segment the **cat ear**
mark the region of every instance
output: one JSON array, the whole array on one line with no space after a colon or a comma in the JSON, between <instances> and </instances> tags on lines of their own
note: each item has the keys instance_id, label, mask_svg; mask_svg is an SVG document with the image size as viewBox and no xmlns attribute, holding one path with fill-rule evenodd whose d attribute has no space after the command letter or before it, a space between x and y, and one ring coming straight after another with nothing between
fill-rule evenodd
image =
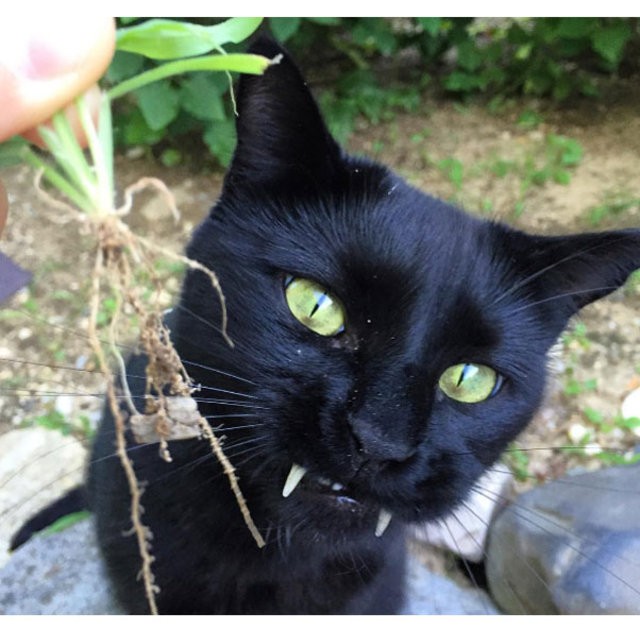
<instances>
[{"instance_id":1,"label":"cat ear","mask_svg":"<svg viewBox=\"0 0 640 629\"><path fill-rule=\"evenodd\" d=\"M340 150L324 123L317 105L301 74L284 49L271 40L260 39L250 47L249 52L262 55L276 61L260 76L242 75L237 94L237 145L228 176L231 182L276 183L286 180L288 186L316 184L324 185L332 179L340 165Z\"/></svg>"},{"instance_id":2,"label":"cat ear","mask_svg":"<svg viewBox=\"0 0 640 629\"><path fill-rule=\"evenodd\" d=\"M521 241L519 245L521 259L524 251L524 279L520 281L523 287L527 284L536 286L540 304L548 303L557 313L563 312L569 317L585 306L609 294L622 286L633 271L640 268L640 229L625 230L556 237L527 237L529 242Z\"/></svg>"}]
</instances>

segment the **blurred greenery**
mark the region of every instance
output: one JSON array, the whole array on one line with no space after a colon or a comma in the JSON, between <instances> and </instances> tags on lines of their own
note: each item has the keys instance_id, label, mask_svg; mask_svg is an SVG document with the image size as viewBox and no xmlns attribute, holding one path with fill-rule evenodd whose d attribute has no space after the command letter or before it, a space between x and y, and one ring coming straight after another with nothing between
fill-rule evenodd
<instances>
[{"instance_id":1,"label":"blurred greenery","mask_svg":"<svg viewBox=\"0 0 640 629\"><path fill-rule=\"evenodd\" d=\"M609 78L636 72L640 63L640 27L638 18L407 18L315 18L283 17L266 19L260 28L287 46L311 79L332 131L342 142L348 137L360 115L373 123L392 117L395 112L416 110L427 85L430 91L460 99L484 94L494 102L516 95L530 95L561 101L577 97L598 98L600 84ZM118 147L144 146L168 166L182 161L184 152L206 148L219 163L227 166L235 146L233 111L229 78L224 73L194 72L148 85L116 104L114 123ZM110 87L157 65L158 61L137 55L130 47L118 51L104 81ZM221 19L193 19L194 29L210 28ZM226 52L245 51L247 42L225 44ZM128 17L118 25L124 29L143 20ZM536 120L523 119L522 125L535 124ZM186 41L171 45L189 45Z\"/></svg>"}]
</instances>

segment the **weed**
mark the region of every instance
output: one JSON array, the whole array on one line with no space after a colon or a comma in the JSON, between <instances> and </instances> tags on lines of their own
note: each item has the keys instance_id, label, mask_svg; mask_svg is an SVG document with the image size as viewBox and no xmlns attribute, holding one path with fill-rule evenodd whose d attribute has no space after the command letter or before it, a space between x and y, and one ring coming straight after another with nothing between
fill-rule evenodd
<instances>
[{"instance_id":1,"label":"weed","mask_svg":"<svg viewBox=\"0 0 640 629\"><path fill-rule=\"evenodd\" d=\"M517 120L516 124L520 127L524 129L529 130L536 129L544 120L543 116L538 112L531 109L527 109L520 114Z\"/></svg>"},{"instance_id":2,"label":"weed","mask_svg":"<svg viewBox=\"0 0 640 629\"><path fill-rule=\"evenodd\" d=\"M503 457L505 463L512 471L516 480L520 482L526 482L530 477L529 466L530 460L528 455L521 449L514 445L509 447Z\"/></svg>"},{"instance_id":3,"label":"weed","mask_svg":"<svg viewBox=\"0 0 640 629\"><path fill-rule=\"evenodd\" d=\"M437 162L436 164L439 169L447 178L453 186L458 193L462 188L464 176L464 165L459 159L452 157L448 157Z\"/></svg>"},{"instance_id":4,"label":"weed","mask_svg":"<svg viewBox=\"0 0 640 629\"><path fill-rule=\"evenodd\" d=\"M590 379L582 381L579 381L572 377L571 376L565 384L563 391L568 396L576 396L586 392L589 392L597 390L597 379Z\"/></svg>"},{"instance_id":5,"label":"weed","mask_svg":"<svg viewBox=\"0 0 640 629\"><path fill-rule=\"evenodd\" d=\"M589 349L591 342L588 336L588 331L586 326L583 322L579 321L574 324L571 330L564 332L561 338L563 344L565 348L569 348L572 346L577 345L582 349Z\"/></svg>"},{"instance_id":6,"label":"weed","mask_svg":"<svg viewBox=\"0 0 640 629\"><path fill-rule=\"evenodd\" d=\"M640 198L635 198L625 193L617 192L605 194L605 198L602 203L596 206L592 207L588 210L588 221L592 226L597 227L606 222L633 208L640 208Z\"/></svg>"}]
</instances>

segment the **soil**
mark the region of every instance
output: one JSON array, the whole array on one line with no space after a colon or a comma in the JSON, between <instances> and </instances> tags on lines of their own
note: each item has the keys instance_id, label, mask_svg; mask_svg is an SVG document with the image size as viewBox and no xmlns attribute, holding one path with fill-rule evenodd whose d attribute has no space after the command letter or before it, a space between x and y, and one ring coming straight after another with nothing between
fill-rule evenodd
<instances>
[{"instance_id":1,"label":"soil","mask_svg":"<svg viewBox=\"0 0 640 629\"><path fill-rule=\"evenodd\" d=\"M400 115L381 125L359 124L348 148L383 161L424 191L455 201L470 211L540 233L559 233L640 225L640 113L638 109L640 82L616 83L600 101L584 101L571 107L553 108L534 101L511 101L493 114L487 106L425 100L418 112ZM103 383L91 370L96 368L86 338L88 310L87 298L94 245L81 225L46 206L33 189L33 174L23 167L1 173L10 194L11 211L0 249L34 274L33 282L0 309L0 434L37 422L71 433L84 443L100 412ZM634 281L613 296L584 310L574 331L566 336L550 366L554 372L546 403L526 433L518 441L519 450L506 457L525 487L575 466L593 467L604 464L597 448L606 454L630 452L640 438L618 420L622 398L640 386L640 282ZM117 174L123 187L143 176L160 177L174 193L183 218L176 227L162 201L149 192L140 195L128 220L133 230L175 251L181 251L193 227L206 215L222 185L222 172L198 172L188 167L165 168L146 158L123 155L117 159ZM537 184L530 181L532 168L546 164L549 135L557 135L576 140L584 153L578 164L567 168L570 182L556 183L553 172ZM170 304L179 290L179 274L165 275L166 304ZM610 206L596 226L589 217L603 203ZM534 112L537 123L529 127L520 122L523 112ZM455 172L451 158L463 165ZM566 448L591 443L590 448Z\"/></svg>"}]
</instances>

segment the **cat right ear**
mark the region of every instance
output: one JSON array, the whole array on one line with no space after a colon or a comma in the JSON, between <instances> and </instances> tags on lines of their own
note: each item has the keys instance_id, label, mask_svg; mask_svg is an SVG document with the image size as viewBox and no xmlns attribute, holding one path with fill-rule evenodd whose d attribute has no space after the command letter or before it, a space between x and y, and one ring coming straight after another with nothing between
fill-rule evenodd
<instances>
[{"instance_id":1,"label":"cat right ear","mask_svg":"<svg viewBox=\"0 0 640 629\"><path fill-rule=\"evenodd\" d=\"M247 51L275 60L262 76L242 75L237 92L237 145L227 177L227 185L245 182L272 185L286 182L288 188L300 186L323 186L332 180L340 166L340 149L331 136L321 116L319 109L303 77L285 50L272 40L259 39Z\"/></svg>"}]
</instances>

